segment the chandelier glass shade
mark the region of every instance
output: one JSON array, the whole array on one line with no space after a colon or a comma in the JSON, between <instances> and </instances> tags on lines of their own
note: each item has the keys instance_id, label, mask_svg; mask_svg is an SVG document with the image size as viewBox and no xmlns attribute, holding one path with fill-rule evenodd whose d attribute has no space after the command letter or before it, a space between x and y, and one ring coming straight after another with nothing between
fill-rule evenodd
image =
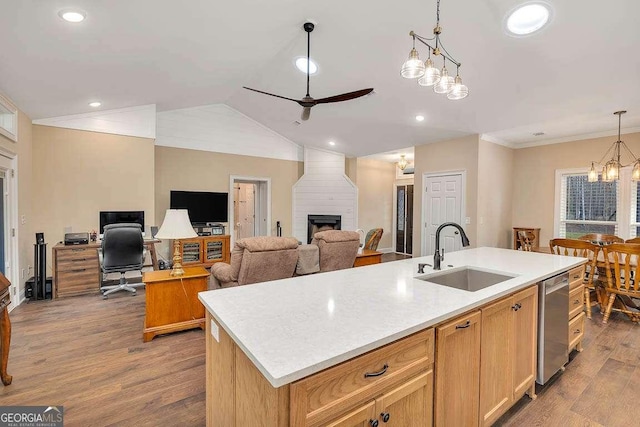
<instances>
[{"instance_id":1,"label":"chandelier glass shade","mask_svg":"<svg viewBox=\"0 0 640 427\"><path fill-rule=\"evenodd\" d=\"M632 181L640 181L640 158L636 157L627 146L620 138L621 132L621 116L627 111L618 111L613 114L618 116L619 121L618 132L618 138L610 147L599 162L591 162L591 167L587 176L589 182L597 182L599 178L596 165L602 165L601 174L601 180L604 182L613 182L619 180L621 169L625 167L633 165L631 176ZM626 164L622 163L623 153L633 160Z\"/></svg>"},{"instance_id":2,"label":"chandelier glass shade","mask_svg":"<svg viewBox=\"0 0 640 427\"><path fill-rule=\"evenodd\" d=\"M455 60L447 51L444 47L440 37L442 30L440 26L440 0L437 0L437 14L436 25L433 31L434 35L431 39L419 35L412 31L408 34L413 38L413 46L410 52L409 57L403 64L401 70L401 76L408 79L418 79L419 86L433 86L436 93L447 94L447 98L453 100L459 100L467 97L469 93L468 87L462 84L462 80L459 74L459 70L461 63ZM425 45L429 50L429 57L424 63L419 60L419 54L415 47L416 40ZM442 56L444 64L441 70L435 68L431 59L432 52L435 56ZM456 66L456 77L449 76L446 67L447 60Z\"/></svg>"},{"instance_id":3,"label":"chandelier glass shade","mask_svg":"<svg viewBox=\"0 0 640 427\"><path fill-rule=\"evenodd\" d=\"M405 159L405 155L400 155L401 159L399 160L397 164L399 169L404 171L408 164L407 160Z\"/></svg>"}]
</instances>

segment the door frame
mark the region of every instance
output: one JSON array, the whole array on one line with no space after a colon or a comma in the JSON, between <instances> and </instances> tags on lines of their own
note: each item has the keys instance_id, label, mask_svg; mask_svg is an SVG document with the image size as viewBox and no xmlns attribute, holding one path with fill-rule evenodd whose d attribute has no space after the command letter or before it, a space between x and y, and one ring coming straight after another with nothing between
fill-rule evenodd
<instances>
[{"instance_id":1,"label":"door frame","mask_svg":"<svg viewBox=\"0 0 640 427\"><path fill-rule=\"evenodd\" d=\"M428 218L426 212L426 196L425 198L427 179L432 177L443 176L461 175L461 221L463 224L459 224L464 227L464 219L466 218L466 176L467 174L466 169L457 169L455 170L450 170L435 172L426 172L422 174L421 199L422 200L421 207L421 224L420 231L421 229L420 256L425 256L427 244L426 231ZM414 215L415 213L415 205L414 207ZM415 191L415 185L414 187L414 193Z\"/></svg>"},{"instance_id":2,"label":"door frame","mask_svg":"<svg viewBox=\"0 0 640 427\"><path fill-rule=\"evenodd\" d=\"M235 231L234 186L237 183L252 183L257 184L255 201L257 201L258 207L256 211L256 227L260 233L259 235L270 236L271 232L271 178L267 177L262 177L235 175L230 175L229 188L229 198L228 202L229 210L229 228L228 233L231 237L231 247L233 247L235 240Z\"/></svg>"},{"instance_id":3,"label":"door frame","mask_svg":"<svg viewBox=\"0 0 640 427\"><path fill-rule=\"evenodd\" d=\"M19 238L18 215L18 161L17 154L0 146L0 155L8 160L10 167L7 172L9 195L8 201L10 208L7 213L7 231L6 236L8 244L5 256L5 264L9 263L10 269L9 275L6 277L11 283L10 292L11 302L8 307L9 311L18 306L24 299L24 294L19 294L20 285L19 264L19 250L18 246Z\"/></svg>"},{"instance_id":4,"label":"door frame","mask_svg":"<svg viewBox=\"0 0 640 427\"><path fill-rule=\"evenodd\" d=\"M396 245L397 231L396 233L397 225L397 187L402 186L414 185L414 201L415 199L415 185L413 180L405 179L405 183L401 180L397 180L394 184L393 194L392 201L393 205L392 214L392 253L396 253ZM414 206L412 218L412 223L415 218L415 204Z\"/></svg>"}]
</instances>

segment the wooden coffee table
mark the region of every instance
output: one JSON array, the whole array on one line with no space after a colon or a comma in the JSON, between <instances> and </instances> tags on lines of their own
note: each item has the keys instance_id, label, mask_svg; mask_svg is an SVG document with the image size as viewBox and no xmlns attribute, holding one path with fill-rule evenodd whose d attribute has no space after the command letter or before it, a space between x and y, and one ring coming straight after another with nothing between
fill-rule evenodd
<instances>
[{"instance_id":1,"label":"wooden coffee table","mask_svg":"<svg viewBox=\"0 0 640 427\"><path fill-rule=\"evenodd\" d=\"M198 292L206 291L208 287L209 272L202 267L187 267L183 276L176 277L170 276L171 270L144 272L141 279L145 284L146 306L146 313L144 322L143 343L151 340L157 335L196 328L205 329L205 315L204 308L197 296Z\"/></svg>"}]
</instances>

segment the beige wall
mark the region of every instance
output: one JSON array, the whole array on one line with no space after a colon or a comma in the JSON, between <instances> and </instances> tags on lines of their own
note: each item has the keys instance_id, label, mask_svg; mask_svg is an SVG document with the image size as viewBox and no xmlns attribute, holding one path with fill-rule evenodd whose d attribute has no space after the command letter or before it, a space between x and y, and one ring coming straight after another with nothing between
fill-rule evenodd
<instances>
[{"instance_id":1,"label":"beige wall","mask_svg":"<svg viewBox=\"0 0 640 427\"><path fill-rule=\"evenodd\" d=\"M50 275L52 262L51 247L63 239L65 227L72 227L73 232L85 232L99 229L99 212L105 210L144 210L147 228L155 219L154 194L154 141L150 139L33 125L33 231L44 232L48 244L47 267Z\"/></svg>"},{"instance_id":2,"label":"beige wall","mask_svg":"<svg viewBox=\"0 0 640 427\"><path fill-rule=\"evenodd\" d=\"M32 213L32 200L31 196L32 186L32 130L31 119L19 110L18 121L18 141L14 142L0 135L0 146L10 152L17 155L18 203L18 228L17 232L18 236L18 265L16 277L18 277L19 285L19 291L23 296L25 279L28 279L26 270L28 265L33 266L33 245L35 241ZM23 278L21 274L21 269L25 269L25 277ZM21 220L23 216L25 220L24 225Z\"/></svg>"},{"instance_id":3,"label":"beige wall","mask_svg":"<svg viewBox=\"0 0 640 427\"><path fill-rule=\"evenodd\" d=\"M599 161L615 140L617 136L610 136L601 138L582 140L515 150L513 180L514 184L512 225L519 227L540 227L540 246L548 246L548 242L554 235L555 172L557 169L588 168L592 161ZM640 133L622 135L622 139L635 154L640 156Z\"/></svg>"},{"instance_id":4,"label":"beige wall","mask_svg":"<svg viewBox=\"0 0 640 427\"><path fill-rule=\"evenodd\" d=\"M435 173L462 170L466 171L465 205L463 216L470 217L472 223L467 225L462 224L470 240L472 246L478 246L476 219L477 215L478 185L477 181L478 175L478 162L479 140L478 135L471 135L466 137L417 146L414 149L415 172L414 177L414 215L413 224L414 228L413 239L413 256L430 255L421 253L422 227L422 179L424 173Z\"/></svg>"},{"instance_id":5,"label":"beige wall","mask_svg":"<svg viewBox=\"0 0 640 427\"><path fill-rule=\"evenodd\" d=\"M179 190L229 192L229 175L234 175L271 178L271 195L272 217L271 232L275 236L276 221L281 221L284 236L290 236L292 232L292 186L303 173L303 162L253 157L185 149L155 146L155 194L156 224L160 225L170 204L170 190Z\"/></svg>"},{"instance_id":6,"label":"beige wall","mask_svg":"<svg viewBox=\"0 0 640 427\"><path fill-rule=\"evenodd\" d=\"M359 158L356 162L354 177L350 176L358 188L358 227L367 233L372 228L383 228L383 235L377 249L387 249L392 248L393 206L393 197L395 177L395 164L371 159Z\"/></svg>"},{"instance_id":7,"label":"beige wall","mask_svg":"<svg viewBox=\"0 0 640 427\"><path fill-rule=\"evenodd\" d=\"M483 246L507 248L511 248L511 237L513 180L514 150L510 148L480 140L478 158L478 181L477 246Z\"/></svg>"}]
</instances>

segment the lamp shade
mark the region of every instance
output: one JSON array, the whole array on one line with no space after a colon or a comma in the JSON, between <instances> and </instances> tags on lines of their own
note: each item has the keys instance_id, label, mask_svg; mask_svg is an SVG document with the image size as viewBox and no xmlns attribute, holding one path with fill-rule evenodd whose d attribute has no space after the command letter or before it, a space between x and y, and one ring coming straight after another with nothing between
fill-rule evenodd
<instances>
[{"instance_id":1,"label":"lamp shade","mask_svg":"<svg viewBox=\"0 0 640 427\"><path fill-rule=\"evenodd\" d=\"M181 239L197 237L198 236L191 224L187 209L167 209L164 220L160 228L155 237L159 239Z\"/></svg>"}]
</instances>

